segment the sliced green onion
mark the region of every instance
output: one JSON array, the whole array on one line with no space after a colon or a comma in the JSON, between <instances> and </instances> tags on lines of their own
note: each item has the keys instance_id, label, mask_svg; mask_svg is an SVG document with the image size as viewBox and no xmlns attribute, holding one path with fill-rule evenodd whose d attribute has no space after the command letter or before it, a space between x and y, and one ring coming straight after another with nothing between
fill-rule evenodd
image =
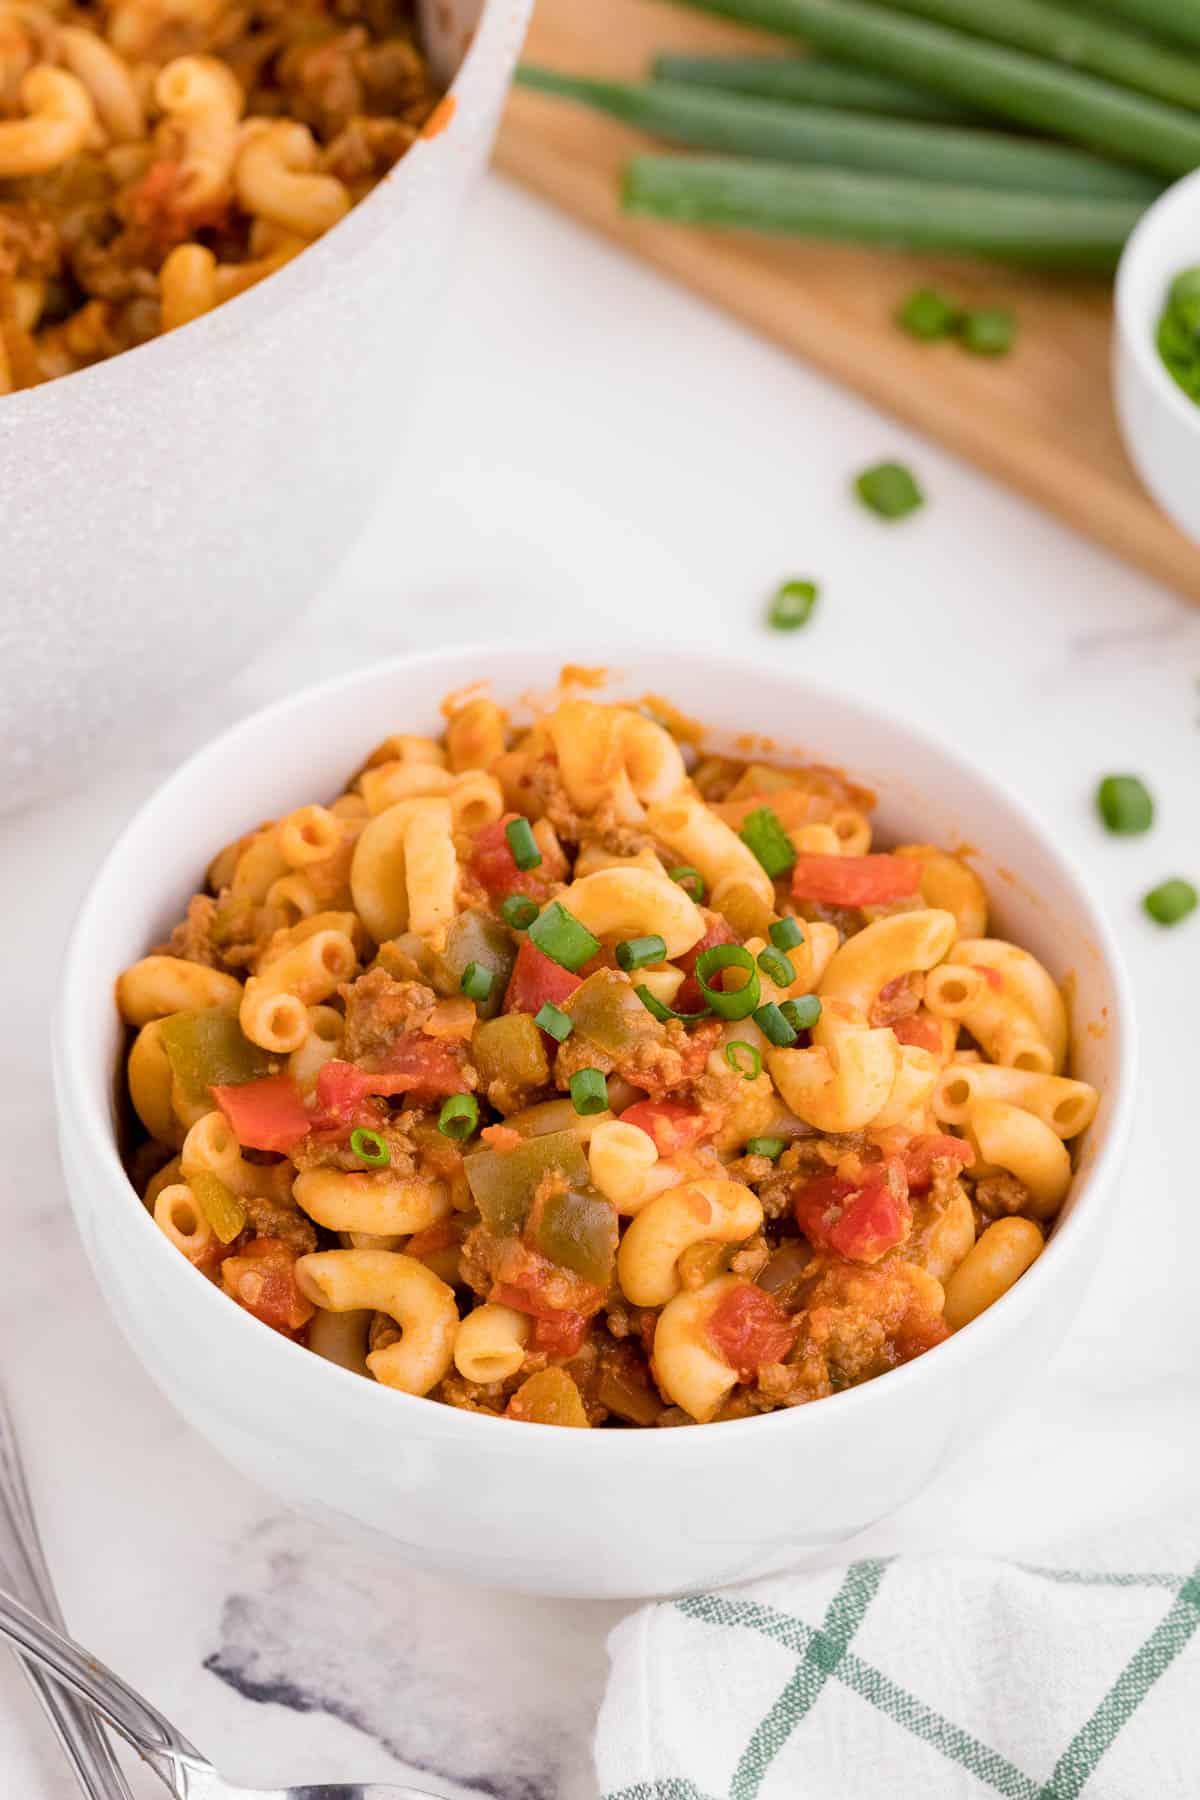
<instances>
[{"instance_id":1,"label":"sliced green onion","mask_svg":"<svg viewBox=\"0 0 1200 1800\"><path fill-rule=\"evenodd\" d=\"M741 945L722 944L710 947L697 958L694 969L695 978L713 1012L724 1019L733 1021L749 1016L758 1004L760 995L759 975L752 954ZM710 986L710 978L728 968L736 968L745 972L746 980L740 989L728 992Z\"/></svg>"},{"instance_id":2,"label":"sliced green onion","mask_svg":"<svg viewBox=\"0 0 1200 1800\"><path fill-rule=\"evenodd\" d=\"M438 1121L438 1131L455 1140L465 1140L475 1131L479 1120L479 1107L477 1099L472 1094L460 1093L447 1098L440 1111Z\"/></svg>"},{"instance_id":3,"label":"sliced green onion","mask_svg":"<svg viewBox=\"0 0 1200 1800\"><path fill-rule=\"evenodd\" d=\"M519 817L507 823L505 835L518 869L526 871L539 866L543 859L534 837L531 825L526 817Z\"/></svg>"},{"instance_id":4,"label":"sliced green onion","mask_svg":"<svg viewBox=\"0 0 1200 1800\"><path fill-rule=\"evenodd\" d=\"M546 1001L534 1016L534 1023L560 1043L566 1040L573 1030L573 1021L568 1014L551 1002Z\"/></svg>"},{"instance_id":5,"label":"sliced green onion","mask_svg":"<svg viewBox=\"0 0 1200 1800\"><path fill-rule=\"evenodd\" d=\"M692 1023L709 1016L712 1010L707 1006L690 1013L678 1011L661 1001L644 985L639 985L634 989L637 996L648 1011L661 1022L675 1020L685 1023Z\"/></svg>"},{"instance_id":6,"label":"sliced green onion","mask_svg":"<svg viewBox=\"0 0 1200 1800\"><path fill-rule=\"evenodd\" d=\"M570 1096L575 1112L582 1116L592 1115L608 1109L607 1083L604 1074L598 1069L592 1067L580 1070L571 1076L569 1086Z\"/></svg>"},{"instance_id":7,"label":"sliced green onion","mask_svg":"<svg viewBox=\"0 0 1200 1800\"><path fill-rule=\"evenodd\" d=\"M772 944L778 949L785 952L804 943L804 936L796 919L790 915L773 922L769 928L769 936Z\"/></svg>"},{"instance_id":8,"label":"sliced green onion","mask_svg":"<svg viewBox=\"0 0 1200 1800\"><path fill-rule=\"evenodd\" d=\"M895 313L895 321L902 329L921 341L930 342L947 337L956 329L961 318L961 309L934 289L922 288L912 292Z\"/></svg>"},{"instance_id":9,"label":"sliced green onion","mask_svg":"<svg viewBox=\"0 0 1200 1800\"><path fill-rule=\"evenodd\" d=\"M700 871L691 865L678 865L667 870L669 879L684 887L694 901L698 904L702 903L706 894L706 885Z\"/></svg>"},{"instance_id":10,"label":"sliced green onion","mask_svg":"<svg viewBox=\"0 0 1200 1800\"><path fill-rule=\"evenodd\" d=\"M529 927L529 940L554 962L573 972L601 949L599 940L557 900L547 906Z\"/></svg>"},{"instance_id":11,"label":"sliced green onion","mask_svg":"<svg viewBox=\"0 0 1200 1800\"><path fill-rule=\"evenodd\" d=\"M786 1140L778 1137L755 1137L747 1140L745 1147L746 1154L766 1157L773 1161L777 1160L786 1147Z\"/></svg>"},{"instance_id":12,"label":"sliced green onion","mask_svg":"<svg viewBox=\"0 0 1200 1800\"><path fill-rule=\"evenodd\" d=\"M794 865L796 858L795 849L778 816L770 807L762 806L748 814L738 834L773 880L785 875Z\"/></svg>"},{"instance_id":13,"label":"sliced green onion","mask_svg":"<svg viewBox=\"0 0 1200 1800\"><path fill-rule=\"evenodd\" d=\"M539 909L536 903L524 896L517 894L506 896L500 907L501 915L510 926L517 930L526 930L537 916Z\"/></svg>"},{"instance_id":14,"label":"sliced green onion","mask_svg":"<svg viewBox=\"0 0 1200 1800\"><path fill-rule=\"evenodd\" d=\"M788 1047L796 1041L797 1033L787 1020L780 1005L769 1001L754 1012L754 1021L773 1046L780 1047Z\"/></svg>"},{"instance_id":15,"label":"sliced green onion","mask_svg":"<svg viewBox=\"0 0 1200 1800\"><path fill-rule=\"evenodd\" d=\"M780 1010L787 1022L798 1032L810 1029L815 1025L821 1016L822 1008L821 1000L815 995L810 994L781 1002Z\"/></svg>"},{"instance_id":16,"label":"sliced green onion","mask_svg":"<svg viewBox=\"0 0 1200 1800\"><path fill-rule=\"evenodd\" d=\"M350 1136L350 1147L354 1155L368 1167L380 1168L389 1166L391 1161L390 1149L381 1136L374 1131L363 1128L353 1130Z\"/></svg>"},{"instance_id":17,"label":"sliced green onion","mask_svg":"<svg viewBox=\"0 0 1200 1800\"><path fill-rule=\"evenodd\" d=\"M793 965L781 951L771 948L762 950L757 959L759 969L778 986L784 987L789 986L795 981L796 975Z\"/></svg>"},{"instance_id":18,"label":"sliced green onion","mask_svg":"<svg viewBox=\"0 0 1200 1800\"><path fill-rule=\"evenodd\" d=\"M1196 908L1198 901L1196 888L1189 882L1181 878L1173 878L1161 884L1146 895L1143 904L1148 915L1160 925L1174 925L1190 914Z\"/></svg>"},{"instance_id":19,"label":"sliced green onion","mask_svg":"<svg viewBox=\"0 0 1200 1800\"><path fill-rule=\"evenodd\" d=\"M777 590L769 605L767 612L767 623L772 629L783 631L794 630L804 626L810 618L816 603L819 591L815 583L805 580L792 580L782 584Z\"/></svg>"},{"instance_id":20,"label":"sliced green onion","mask_svg":"<svg viewBox=\"0 0 1200 1800\"><path fill-rule=\"evenodd\" d=\"M924 496L910 471L902 465L894 463L883 463L865 470L855 480L855 490L865 506L884 519L895 520L906 516L924 505Z\"/></svg>"},{"instance_id":21,"label":"sliced green onion","mask_svg":"<svg viewBox=\"0 0 1200 1800\"><path fill-rule=\"evenodd\" d=\"M1010 309L997 307L973 309L965 313L958 327L958 335L965 349L977 355L999 355L1007 353L1011 349L1016 335L1016 320Z\"/></svg>"},{"instance_id":22,"label":"sliced green onion","mask_svg":"<svg viewBox=\"0 0 1200 1800\"><path fill-rule=\"evenodd\" d=\"M757 1047L743 1040L736 1040L726 1045L724 1053L726 1062L747 1081L754 1081L762 1072L762 1057Z\"/></svg>"},{"instance_id":23,"label":"sliced green onion","mask_svg":"<svg viewBox=\"0 0 1200 1800\"><path fill-rule=\"evenodd\" d=\"M1154 809L1152 797L1140 778L1127 775L1110 775L1100 782L1096 796L1096 804L1104 825L1109 832L1119 835L1136 835L1147 831L1153 823Z\"/></svg>"},{"instance_id":24,"label":"sliced green onion","mask_svg":"<svg viewBox=\"0 0 1200 1800\"><path fill-rule=\"evenodd\" d=\"M490 995L495 979L493 970L473 960L467 964L463 971L460 981L460 991L467 997L478 1002L486 1001Z\"/></svg>"},{"instance_id":25,"label":"sliced green onion","mask_svg":"<svg viewBox=\"0 0 1200 1800\"><path fill-rule=\"evenodd\" d=\"M640 968L664 962L666 955L666 942L657 934L624 940L616 945L615 956L619 968L630 974Z\"/></svg>"}]
</instances>

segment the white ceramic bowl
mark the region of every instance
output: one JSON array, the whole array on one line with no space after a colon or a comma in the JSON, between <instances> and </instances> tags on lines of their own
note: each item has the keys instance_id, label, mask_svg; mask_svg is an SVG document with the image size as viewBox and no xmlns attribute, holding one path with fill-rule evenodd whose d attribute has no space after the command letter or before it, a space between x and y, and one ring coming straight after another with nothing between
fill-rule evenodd
<instances>
[{"instance_id":1,"label":"white ceramic bowl","mask_svg":"<svg viewBox=\"0 0 1200 1800\"><path fill-rule=\"evenodd\" d=\"M511 648L434 654L378 666L287 699L239 725L188 762L135 817L94 878L66 959L56 1025L55 1072L62 1150L78 1226L111 1309L152 1376L188 1420L245 1473L335 1527L363 1526L411 1562L490 1584L563 1595L641 1596L728 1582L786 1566L849 1535L915 1494L950 1453L967 1447L1025 1384L1043 1378L1047 1358L1070 1324L1111 1212L1133 1090L1133 1028L1124 975L1107 929L1053 842L1022 808L945 747L865 706L776 672L683 653L649 653L608 679L608 695L662 694L730 736L749 728L848 770L880 789L882 830L902 838L979 844L978 866L995 901L996 923L1075 983L1075 1068L1103 1093L1069 1206L1044 1256L1007 1297L945 1345L879 1380L797 1410L685 1429L568 1431L477 1416L389 1390L346 1372L264 1328L193 1270L158 1231L125 1177L114 1136L113 1092L121 1035L112 1002L113 979L178 917L214 849L256 821L336 788L373 742L392 730L438 730L438 697L487 672L503 700L555 684L560 656Z\"/></svg>"},{"instance_id":2,"label":"white ceramic bowl","mask_svg":"<svg viewBox=\"0 0 1200 1800\"><path fill-rule=\"evenodd\" d=\"M439 63L453 73L457 109L448 130L418 144L350 216L284 270L199 321L118 358L0 401L0 809L78 780L78 770L151 706L161 708L244 662L317 593L364 521L391 467L424 363L424 341L468 192L486 161L533 0L474 0L442 0L437 7Z\"/></svg>"},{"instance_id":3,"label":"white ceramic bowl","mask_svg":"<svg viewBox=\"0 0 1200 1800\"><path fill-rule=\"evenodd\" d=\"M1200 406L1190 400L1164 367L1156 347L1156 332L1172 278L1183 269L1200 264L1200 170L1175 183L1147 210L1129 239L1120 262L1116 281L1113 375L1118 415L1129 455L1146 487L1171 519L1192 538L1200 542Z\"/></svg>"}]
</instances>

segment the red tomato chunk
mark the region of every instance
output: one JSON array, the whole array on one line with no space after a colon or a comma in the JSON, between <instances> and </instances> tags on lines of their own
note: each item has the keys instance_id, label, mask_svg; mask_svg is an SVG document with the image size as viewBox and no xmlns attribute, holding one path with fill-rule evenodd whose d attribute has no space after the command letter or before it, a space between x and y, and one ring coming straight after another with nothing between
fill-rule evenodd
<instances>
[{"instance_id":1,"label":"red tomato chunk","mask_svg":"<svg viewBox=\"0 0 1200 1800\"><path fill-rule=\"evenodd\" d=\"M447 1045L416 1032L403 1033L391 1045L381 1067L372 1069L334 1058L324 1064L318 1074L316 1093L321 1129L337 1123L357 1123L363 1104L369 1097L408 1094L419 1100L432 1100L461 1091L464 1085L463 1069Z\"/></svg>"},{"instance_id":2,"label":"red tomato chunk","mask_svg":"<svg viewBox=\"0 0 1200 1800\"><path fill-rule=\"evenodd\" d=\"M661 1157L667 1157L692 1147L711 1133L711 1125L705 1113L696 1107L677 1102L647 1100L635 1103L619 1115L621 1122L638 1127L653 1139Z\"/></svg>"},{"instance_id":3,"label":"red tomato chunk","mask_svg":"<svg viewBox=\"0 0 1200 1800\"><path fill-rule=\"evenodd\" d=\"M730 1289L721 1297L707 1320L707 1333L715 1350L737 1373L740 1381L750 1381L762 1364L782 1361L792 1346L796 1333L796 1322L783 1313L777 1301L762 1289L747 1283Z\"/></svg>"},{"instance_id":4,"label":"red tomato chunk","mask_svg":"<svg viewBox=\"0 0 1200 1800\"><path fill-rule=\"evenodd\" d=\"M536 1014L547 1001L560 1006L582 983L582 977L562 967L538 949L527 937L523 937L505 996L504 1011Z\"/></svg>"},{"instance_id":5,"label":"red tomato chunk","mask_svg":"<svg viewBox=\"0 0 1200 1800\"><path fill-rule=\"evenodd\" d=\"M311 1121L296 1083L289 1075L279 1074L250 1082L234 1085L214 1084L211 1091L241 1146L264 1151L288 1152L308 1134Z\"/></svg>"},{"instance_id":6,"label":"red tomato chunk","mask_svg":"<svg viewBox=\"0 0 1200 1800\"><path fill-rule=\"evenodd\" d=\"M535 900L542 900L548 897L551 887L541 866L523 871L518 867L506 836L506 827L520 815L509 812L501 819L484 827L477 836L470 866L471 872L492 899L498 901L513 893L519 893Z\"/></svg>"},{"instance_id":7,"label":"red tomato chunk","mask_svg":"<svg viewBox=\"0 0 1200 1800\"><path fill-rule=\"evenodd\" d=\"M927 1191L932 1181L932 1165L935 1160L948 1160L956 1162L960 1168L970 1167L975 1159L973 1148L963 1139L946 1134L928 1134L915 1137L904 1147L903 1156L909 1191L919 1193Z\"/></svg>"},{"instance_id":8,"label":"red tomato chunk","mask_svg":"<svg viewBox=\"0 0 1200 1800\"><path fill-rule=\"evenodd\" d=\"M911 1015L894 1020L892 1028L898 1041L902 1044L914 1046L936 1055L941 1053L942 1039L937 1020L928 1016Z\"/></svg>"},{"instance_id":9,"label":"red tomato chunk","mask_svg":"<svg viewBox=\"0 0 1200 1800\"><path fill-rule=\"evenodd\" d=\"M815 1247L832 1250L850 1262L873 1264L907 1237L912 1225L912 1212L907 1199L908 1184L902 1159L894 1157L867 1167L857 1185L832 1173L807 1180L793 1196L793 1213L800 1228Z\"/></svg>"},{"instance_id":10,"label":"red tomato chunk","mask_svg":"<svg viewBox=\"0 0 1200 1800\"><path fill-rule=\"evenodd\" d=\"M262 1322L286 1335L294 1334L312 1319L315 1308L300 1292L295 1281L296 1250L282 1240L266 1236L253 1240L240 1252L225 1259L221 1266L222 1284L226 1292L241 1306Z\"/></svg>"},{"instance_id":11,"label":"red tomato chunk","mask_svg":"<svg viewBox=\"0 0 1200 1800\"><path fill-rule=\"evenodd\" d=\"M586 1335L590 1321L588 1315L571 1308L552 1308L544 1300L524 1286L504 1282L494 1287L490 1296L492 1302L526 1314L534 1320L533 1347L553 1354L572 1355L578 1351Z\"/></svg>"},{"instance_id":12,"label":"red tomato chunk","mask_svg":"<svg viewBox=\"0 0 1200 1800\"><path fill-rule=\"evenodd\" d=\"M919 863L914 859L882 854L844 856L809 853L798 855L793 873L792 891L795 898L821 904L854 907L883 904L911 897L918 892L921 872Z\"/></svg>"}]
</instances>

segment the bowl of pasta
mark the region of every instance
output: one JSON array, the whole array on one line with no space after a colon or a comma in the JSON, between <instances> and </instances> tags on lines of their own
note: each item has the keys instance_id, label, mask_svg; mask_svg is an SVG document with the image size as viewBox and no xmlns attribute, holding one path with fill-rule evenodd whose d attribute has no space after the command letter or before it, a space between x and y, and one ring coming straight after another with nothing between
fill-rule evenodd
<instances>
[{"instance_id":1,"label":"bowl of pasta","mask_svg":"<svg viewBox=\"0 0 1200 1800\"><path fill-rule=\"evenodd\" d=\"M513 647L401 659L293 696L244 722L192 759L140 811L92 882L65 964L54 1046L60 1137L77 1224L107 1300L148 1370L188 1420L248 1474L336 1526L356 1525L423 1566L529 1591L588 1596L667 1593L759 1575L824 1550L909 1498L1035 1378L1072 1321L1111 1212L1133 1090L1134 1034L1124 973L1107 928L1046 830L951 748L861 703L779 672L691 654L650 652L603 671Z\"/></svg>"},{"instance_id":2,"label":"bowl of pasta","mask_svg":"<svg viewBox=\"0 0 1200 1800\"><path fill-rule=\"evenodd\" d=\"M0 518L6 573L0 605L0 808L70 782L84 759L102 755L141 708L198 694L268 642L318 591L351 543L386 479L409 415L439 290L467 195L485 164L532 0L313 0L299 8L280 0L109 0L88 9L48 0L6 13L0 134Z\"/></svg>"}]
</instances>

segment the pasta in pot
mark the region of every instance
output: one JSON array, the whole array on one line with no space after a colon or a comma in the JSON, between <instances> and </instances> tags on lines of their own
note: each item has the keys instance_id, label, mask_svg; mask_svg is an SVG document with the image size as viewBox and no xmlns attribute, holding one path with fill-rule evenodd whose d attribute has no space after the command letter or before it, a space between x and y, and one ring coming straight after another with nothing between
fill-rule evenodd
<instances>
[{"instance_id":1,"label":"pasta in pot","mask_svg":"<svg viewBox=\"0 0 1200 1800\"><path fill-rule=\"evenodd\" d=\"M445 741L398 731L371 752L342 794L308 799L217 853L180 926L118 979L116 1002L129 1029L128 1093L147 1140L135 1153L148 1214L176 1252L241 1309L358 1378L475 1412L577 1428L709 1423L811 1402L930 1351L1011 1289L1038 1256L1072 1185L1074 1155L1100 1097L1071 1074L1068 1008L1052 975L1027 949L990 935L985 886L961 858L927 843L880 849L866 792L835 772L697 757L647 711L569 698L522 727L478 692L447 704ZM96 87L115 118L121 94Z\"/></svg>"}]
</instances>

